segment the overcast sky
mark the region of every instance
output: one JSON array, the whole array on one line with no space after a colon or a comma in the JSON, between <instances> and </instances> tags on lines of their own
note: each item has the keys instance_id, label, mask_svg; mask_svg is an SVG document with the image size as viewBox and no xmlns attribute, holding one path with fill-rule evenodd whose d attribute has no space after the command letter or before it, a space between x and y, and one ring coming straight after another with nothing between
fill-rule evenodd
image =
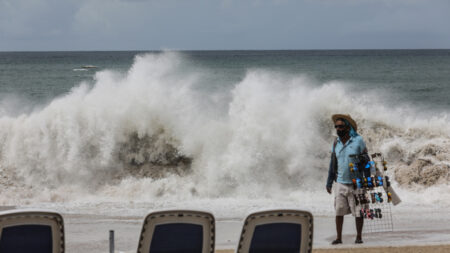
<instances>
[{"instance_id":1,"label":"overcast sky","mask_svg":"<svg viewBox=\"0 0 450 253\"><path fill-rule=\"evenodd\" d=\"M0 51L81 50L158 50L162 49L199 50L230 49L383 49L450 48L450 0L0 0Z\"/></svg>"}]
</instances>

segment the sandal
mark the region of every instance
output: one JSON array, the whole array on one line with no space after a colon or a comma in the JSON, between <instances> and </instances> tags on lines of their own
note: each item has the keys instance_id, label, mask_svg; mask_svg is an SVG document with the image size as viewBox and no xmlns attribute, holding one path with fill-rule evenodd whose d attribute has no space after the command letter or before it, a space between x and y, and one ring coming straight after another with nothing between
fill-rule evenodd
<instances>
[{"instance_id":1,"label":"sandal","mask_svg":"<svg viewBox=\"0 0 450 253\"><path fill-rule=\"evenodd\" d=\"M333 245L342 244L342 240L340 239L335 239L334 242L333 240L331 244Z\"/></svg>"}]
</instances>

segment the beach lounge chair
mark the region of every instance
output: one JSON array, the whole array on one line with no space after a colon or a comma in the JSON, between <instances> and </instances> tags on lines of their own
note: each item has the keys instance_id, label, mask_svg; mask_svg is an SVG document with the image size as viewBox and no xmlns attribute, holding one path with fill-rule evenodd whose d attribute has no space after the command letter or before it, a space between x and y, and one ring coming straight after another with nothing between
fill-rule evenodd
<instances>
[{"instance_id":1,"label":"beach lounge chair","mask_svg":"<svg viewBox=\"0 0 450 253\"><path fill-rule=\"evenodd\" d=\"M213 215L209 213L197 211L179 210L165 211L151 213L145 218L141 233L137 253L143 253L214 253L215 237L215 221Z\"/></svg>"},{"instance_id":2,"label":"beach lounge chair","mask_svg":"<svg viewBox=\"0 0 450 253\"><path fill-rule=\"evenodd\" d=\"M63 219L61 215L57 213L44 211L11 210L0 212L0 252L3 253L63 253L65 249L64 230Z\"/></svg>"},{"instance_id":3,"label":"beach lounge chair","mask_svg":"<svg viewBox=\"0 0 450 253\"><path fill-rule=\"evenodd\" d=\"M305 211L295 210L272 210L260 212L252 213L245 219L238 246L237 253L301 253L312 252L313 232L313 217L311 213Z\"/></svg>"}]
</instances>

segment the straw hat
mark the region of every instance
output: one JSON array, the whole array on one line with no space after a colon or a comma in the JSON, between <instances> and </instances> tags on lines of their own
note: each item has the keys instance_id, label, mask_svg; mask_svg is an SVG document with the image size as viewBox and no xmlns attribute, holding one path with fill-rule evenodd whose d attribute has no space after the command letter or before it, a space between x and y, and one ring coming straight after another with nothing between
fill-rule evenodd
<instances>
[{"instance_id":1,"label":"straw hat","mask_svg":"<svg viewBox=\"0 0 450 253\"><path fill-rule=\"evenodd\" d=\"M333 122L337 122L335 121L341 118L347 120L351 125L356 132L357 130L357 126L356 122L352 119L350 115L346 114L336 114L332 115L332 118Z\"/></svg>"}]
</instances>

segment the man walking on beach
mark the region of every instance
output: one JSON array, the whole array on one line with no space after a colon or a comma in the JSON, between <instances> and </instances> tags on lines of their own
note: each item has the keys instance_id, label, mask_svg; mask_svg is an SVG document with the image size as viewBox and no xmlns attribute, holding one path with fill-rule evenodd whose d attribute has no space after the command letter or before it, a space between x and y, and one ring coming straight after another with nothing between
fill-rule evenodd
<instances>
[{"instance_id":1,"label":"man walking on beach","mask_svg":"<svg viewBox=\"0 0 450 253\"><path fill-rule=\"evenodd\" d=\"M335 218L337 237L332 243L334 245L342 243L342 232L344 217L344 215L352 213L355 219L357 234L355 242L357 244L363 243L362 239L363 217L360 217L360 213L356 209L355 199L353 193L354 190L352 181L350 175L350 170L349 166L350 160L350 155L357 155L367 153L366 145L362 137L357 132L357 124L349 115L339 114L334 114L332 118L338 137L334 142L326 187L327 192L331 195L332 189L333 181L337 181L333 189L335 198L334 203L336 214Z\"/></svg>"}]
</instances>

